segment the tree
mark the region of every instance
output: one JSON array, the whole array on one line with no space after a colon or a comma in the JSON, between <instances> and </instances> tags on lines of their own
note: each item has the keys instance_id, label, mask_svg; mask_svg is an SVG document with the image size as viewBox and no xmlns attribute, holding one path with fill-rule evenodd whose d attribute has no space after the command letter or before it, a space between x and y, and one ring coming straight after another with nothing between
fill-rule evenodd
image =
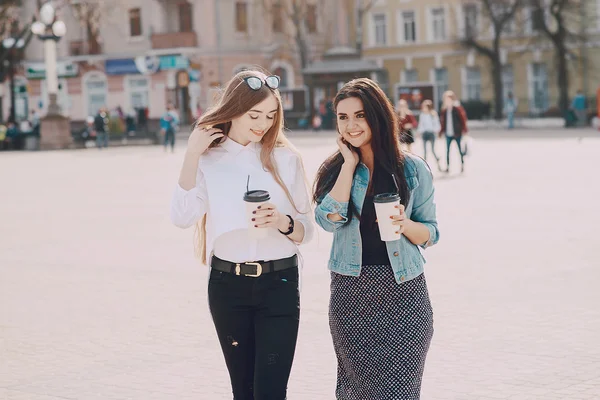
<instances>
[{"instance_id":1,"label":"tree","mask_svg":"<svg viewBox=\"0 0 600 400\"><path fill-rule=\"evenodd\" d=\"M272 18L274 30L285 35L294 45L299 61L301 68L304 69L308 64L310 60L308 35L307 27L314 22L310 18L316 18L316 15L310 15L316 12L316 9L311 9L315 6L305 0L262 0L262 4L263 8ZM291 27L292 29L286 31L286 27Z\"/></svg>"},{"instance_id":2,"label":"tree","mask_svg":"<svg viewBox=\"0 0 600 400\"><path fill-rule=\"evenodd\" d=\"M5 0L0 2L0 40L9 37L15 38L12 47L5 48L3 42L0 46L0 81L3 81L7 76L10 80L10 121L15 121L15 84L14 79L15 69L15 65L22 57L25 49L33 36L30 30L30 23L21 26L20 21L21 0ZM0 120L4 119L0 109ZM9 61L5 68L5 60Z\"/></svg>"},{"instance_id":3,"label":"tree","mask_svg":"<svg viewBox=\"0 0 600 400\"><path fill-rule=\"evenodd\" d=\"M21 0L4 0L0 2L0 39L10 36L15 37L19 39L26 38L27 32L19 24L19 15L21 4ZM7 49L0 45L0 61L2 61L6 58Z\"/></svg>"},{"instance_id":4,"label":"tree","mask_svg":"<svg viewBox=\"0 0 600 400\"><path fill-rule=\"evenodd\" d=\"M513 22L518 11L522 6L525 0L480 0L482 7L483 15L488 19L491 26L493 36L490 44L484 44L481 40L477 38L477 25L476 20L477 8L474 9L475 14L471 14L471 9L465 9L465 25L464 34L459 40L461 45L467 48L475 50L479 54L487 58L491 65L490 72L493 84L495 103L494 115L495 119L500 120L503 118L504 89L503 87L502 72L501 46L503 37L509 24ZM468 6L477 6L472 3Z\"/></svg>"},{"instance_id":5,"label":"tree","mask_svg":"<svg viewBox=\"0 0 600 400\"><path fill-rule=\"evenodd\" d=\"M106 6L105 2L101 0L63 0L63 6L69 7L73 15L85 30L86 34L86 49L88 54L99 54L101 51L101 45L100 26L103 12Z\"/></svg>"},{"instance_id":6,"label":"tree","mask_svg":"<svg viewBox=\"0 0 600 400\"><path fill-rule=\"evenodd\" d=\"M532 9L532 23L535 30L539 32L550 41L554 49L557 72L557 82L559 93L558 107L564 115L569 107L569 59L577 56L569 50L574 45L586 41L585 32L580 29L586 18L585 13L586 0L530 0Z\"/></svg>"},{"instance_id":7,"label":"tree","mask_svg":"<svg viewBox=\"0 0 600 400\"><path fill-rule=\"evenodd\" d=\"M123 6L120 1L116 0L63 0L61 5L70 9L75 18L85 30L86 34L86 49L89 54L97 54L101 53L102 38L100 34L100 25L105 22L105 18L111 13L117 12Z\"/></svg>"}]
</instances>

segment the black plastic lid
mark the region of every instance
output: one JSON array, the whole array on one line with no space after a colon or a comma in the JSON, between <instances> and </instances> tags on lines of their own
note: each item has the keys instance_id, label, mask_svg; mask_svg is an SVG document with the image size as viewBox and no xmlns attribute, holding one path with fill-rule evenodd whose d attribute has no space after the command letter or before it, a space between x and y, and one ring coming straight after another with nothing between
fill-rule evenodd
<instances>
[{"instance_id":1,"label":"black plastic lid","mask_svg":"<svg viewBox=\"0 0 600 400\"><path fill-rule=\"evenodd\" d=\"M258 203L265 202L269 200L270 200L270 195L268 191L262 190L251 190L253 191L249 191L244 194L244 201L254 203Z\"/></svg>"},{"instance_id":2,"label":"black plastic lid","mask_svg":"<svg viewBox=\"0 0 600 400\"><path fill-rule=\"evenodd\" d=\"M395 193L382 193L384 194L379 194L374 196L373 202L376 203L389 203L396 202L400 200L400 198L399 194Z\"/></svg>"}]
</instances>

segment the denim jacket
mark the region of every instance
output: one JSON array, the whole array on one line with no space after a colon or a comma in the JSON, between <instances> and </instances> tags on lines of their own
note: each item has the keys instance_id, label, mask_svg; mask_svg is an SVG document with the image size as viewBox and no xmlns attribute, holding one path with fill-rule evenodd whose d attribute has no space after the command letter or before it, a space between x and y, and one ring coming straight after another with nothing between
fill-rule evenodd
<instances>
[{"instance_id":1,"label":"denim jacket","mask_svg":"<svg viewBox=\"0 0 600 400\"><path fill-rule=\"evenodd\" d=\"M422 254L422 250L437 243L439 239L439 235L434 198L434 191L432 174L424 160L416 156L406 155L405 174L410 191L410 198L405 210L407 217L416 222L422 223L429 229L430 237L428 241L418 246L413 244L403 235L396 241L386 242L387 251L394 273L396 281L400 283L410 280L422 274L425 260ZM355 216L348 216L348 202L337 202L328 193L318 202L315 212L316 222L325 230L334 234L333 243L328 266L331 271L345 275L356 276L360 275L362 261L362 248L359 219ZM364 164L359 163L355 171L351 192L351 199L360 215L369 183L369 170ZM326 216L337 213L343 218L339 221L332 221ZM346 224L350 217L350 222Z\"/></svg>"}]
</instances>

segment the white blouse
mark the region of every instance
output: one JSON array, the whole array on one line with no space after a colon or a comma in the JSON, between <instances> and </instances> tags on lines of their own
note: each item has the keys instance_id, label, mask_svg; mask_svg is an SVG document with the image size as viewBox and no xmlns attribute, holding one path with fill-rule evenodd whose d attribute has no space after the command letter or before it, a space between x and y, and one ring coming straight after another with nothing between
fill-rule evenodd
<instances>
[{"instance_id":1,"label":"white blouse","mask_svg":"<svg viewBox=\"0 0 600 400\"><path fill-rule=\"evenodd\" d=\"M419 123L417 129L419 133L432 132L436 135L438 134L441 128L439 119L437 115L427 114L422 112L419 117Z\"/></svg>"},{"instance_id":2,"label":"white blouse","mask_svg":"<svg viewBox=\"0 0 600 400\"><path fill-rule=\"evenodd\" d=\"M291 149L277 146L274 150L274 157L281 178L288 189L297 208L302 213L297 212L283 190L270 173L264 170L260 158L261 144L252 142L246 146L241 145L230 139L226 139L222 144L205 152L200 158L195 188L186 191L178 184L175 189L171 206L171 220L178 227L187 228L196 224L207 213L206 237L208 262L212 253L221 259L237 263L259 261L268 261L290 257L299 252L297 244L274 228L268 228L268 237L261 239L254 239L249 234L244 197L247 180L250 174L250 190L267 190L272 198L268 201L275 205L280 213L292 215L296 224L301 223L304 227L305 233L302 243L310 241L314 232L312 210L300 159Z\"/></svg>"}]
</instances>

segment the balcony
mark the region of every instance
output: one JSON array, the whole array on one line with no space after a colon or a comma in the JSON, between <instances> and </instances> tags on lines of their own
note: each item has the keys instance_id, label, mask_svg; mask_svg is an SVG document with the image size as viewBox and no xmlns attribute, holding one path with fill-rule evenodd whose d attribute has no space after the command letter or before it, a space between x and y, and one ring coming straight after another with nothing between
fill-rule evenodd
<instances>
[{"instance_id":1,"label":"balcony","mask_svg":"<svg viewBox=\"0 0 600 400\"><path fill-rule=\"evenodd\" d=\"M197 47L197 37L196 32L192 31L187 32L176 32L170 33L154 34L151 36L152 46L153 49L164 49L182 47Z\"/></svg>"}]
</instances>

